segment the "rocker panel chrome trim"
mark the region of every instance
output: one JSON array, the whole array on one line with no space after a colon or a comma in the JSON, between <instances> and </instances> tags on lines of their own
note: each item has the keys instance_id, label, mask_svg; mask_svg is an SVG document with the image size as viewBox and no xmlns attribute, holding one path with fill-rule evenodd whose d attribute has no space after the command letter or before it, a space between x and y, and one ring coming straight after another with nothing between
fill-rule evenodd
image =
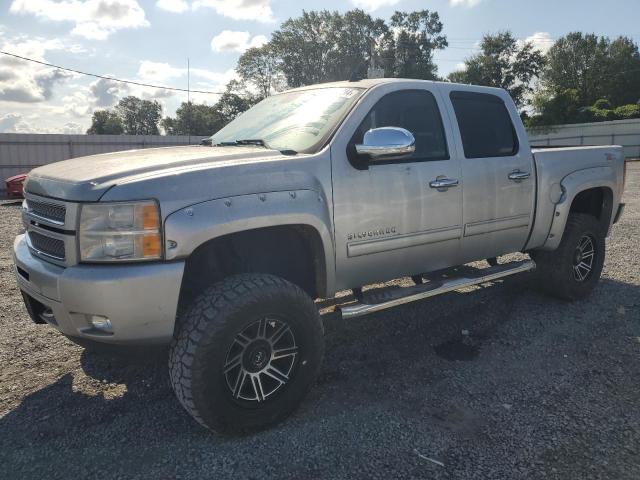
<instances>
[{"instance_id":1,"label":"rocker panel chrome trim","mask_svg":"<svg viewBox=\"0 0 640 480\"><path fill-rule=\"evenodd\" d=\"M345 306L340 308L341 313L343 318L352 318L383 310L400 305L450 292L465 287L484 283L508 276L528 271L535 269L535 262L531 260L516 262L512 265L506 264L510 268L494 273L472 278L462 277L444 281L441 286L437 288L376 304L358 304Z\"/></svg>"}]
</instances>

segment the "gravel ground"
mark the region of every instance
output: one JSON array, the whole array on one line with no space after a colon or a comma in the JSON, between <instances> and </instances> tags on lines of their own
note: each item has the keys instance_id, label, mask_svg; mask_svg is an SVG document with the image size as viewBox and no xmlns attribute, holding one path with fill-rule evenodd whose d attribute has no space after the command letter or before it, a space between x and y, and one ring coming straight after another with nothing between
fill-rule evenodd
<instances>
[{"instance_id":1,"label":"gravel ground","mask_svg":"<svg viewBox=\"0 0 640 480\"><path fill-rule=\"evenodd\" d=\"M510 479L518 478L593 479L640 479L640 293L640 163L630 164L626 198L627 210L608 241L608 256L601 284L590 298L578 303L563 303L532 291L530 276L521 276L461 293L454 293L346 322L326 313L326 358L318 383L299 410L284 423L269 430L243 437L223 437L205 431L183 412L170 389L162 351L140 351L136 357L90 353L72 343L49 327L30 323L13 278L10 249L19 228L19 205L5 202L0 207L0 363L0 478L351 478ZM470 331L462 342L461 330Z\"/></svg>"}]
</instances>

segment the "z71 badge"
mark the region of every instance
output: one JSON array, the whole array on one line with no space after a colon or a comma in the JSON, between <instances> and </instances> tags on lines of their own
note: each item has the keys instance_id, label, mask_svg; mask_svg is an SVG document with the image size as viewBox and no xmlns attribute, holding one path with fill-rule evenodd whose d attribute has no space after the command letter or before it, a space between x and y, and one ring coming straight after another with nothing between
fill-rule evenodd
<instances>
[{"instance_id":1,"label":"z71 badge","mask_svg":"<svg viewBox=\"0 0 640 480\"><path fill-rule=\"evenodd\" d=\"M371 230L360 232L349 233L347 237L347 241L358 240L363 240L369 238L373 238L390 235L395 235L397 229L396 225L391 227L387 227Z\"/></svg>"}]
</instances>

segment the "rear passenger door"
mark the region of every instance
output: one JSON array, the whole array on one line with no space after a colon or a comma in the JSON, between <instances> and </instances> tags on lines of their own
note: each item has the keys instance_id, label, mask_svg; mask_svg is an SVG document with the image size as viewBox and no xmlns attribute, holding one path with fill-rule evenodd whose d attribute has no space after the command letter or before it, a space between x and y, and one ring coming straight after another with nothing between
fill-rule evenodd
<instances>
[{"instance_id":1,"label":"rear passenger door","mask_svg":"<svg viewBox=\"0 0 640 480\"><path fill-rule=\"evenodd\" d=\"M463 184L463 235L461 247L464 262L492 257L521 250L525 245L533 218L535 179L533 160L527 141L520 142L519 137L526 138L514 104L505 92L488 93L457 89L454 85L449 88L448 95L458 141Z\"/></svg>"}]
</instances>

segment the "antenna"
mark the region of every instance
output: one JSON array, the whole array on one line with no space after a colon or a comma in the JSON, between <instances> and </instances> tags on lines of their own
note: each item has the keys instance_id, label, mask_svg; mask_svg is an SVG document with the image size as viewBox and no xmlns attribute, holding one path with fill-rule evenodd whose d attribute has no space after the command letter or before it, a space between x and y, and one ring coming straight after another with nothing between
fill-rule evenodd
<instances>
[{"instance_id":1,"label":"antenna","mask_svg":"<svg viewBox=\"0 0 640 480\"><path fill-rule=\"evenodd\" d=\"M371 37L370 48L370 62L369 66L367 70L367 78L371 79L376 78L384 78L384 68L378 68L376 62L376 42L375 38Z\"/></svg>"}]
</instances>

